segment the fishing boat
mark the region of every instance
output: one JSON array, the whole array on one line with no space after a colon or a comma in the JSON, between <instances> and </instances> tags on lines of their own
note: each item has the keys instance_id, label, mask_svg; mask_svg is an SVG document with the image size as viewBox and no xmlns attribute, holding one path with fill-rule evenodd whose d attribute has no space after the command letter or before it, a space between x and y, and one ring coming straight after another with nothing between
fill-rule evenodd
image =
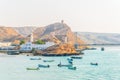
<instances>
[{"instance_id":1,"label":"fishing boat","mask_svg":"<svg viewBox=\"0 0 120 80\"><path fill-rule=\"evenodd\" d=\"M70 58L67 58L68 62L68 63L73 64L72 62L74 60Z\"/></svg>"},{"instance_id":2,"label":"fishing boat","mask_svg":"<svg viewBox=\"0 0 120 80\"><path fill-rule=\"evenodd\" d=\"M54 62L54 60L43 60L43 62Z\"/></svg>"},{"instance_id":3,"label":"fishing boat","mask_svg":"<svg viewBox=\"0 0 120 80\"><path fill-rule=\"evenodd\" d=\"M71 66L67 68L71 70L76 70L78 68Z\"/></svg>"},{"instance_id":4,"label":"fishing boat","mask_svg":"<svg viewBox=\"0 0 120 80\"><path fill-rule=\"evenodd\" d=\"M73 59L82 59L82 57L72 56L74 57L70 57Z\"/></svg>"},{"instance_id":5,"label":"fishing boat","mask_svg":"<svg viewBox=\"0 0 120 80\"><path fill-rule=\"evenodd\" d=\"M73 64L73 62L72 61L68 61L69 64Z\"/></svg>"},{"instance_id":6,"label":"fishing boat","mask_svg":"<svg viewBox=\"0 0 120 80\"><path fill-rule=\"evenodd\" d=\"M69 67L73 65L71 64L61 64L61 61L58 65L58 67Z\"/></svg>"},{"instance_id":7,"label":"fishing boat","mask_svg":"<svg viewBox=\"0 0 120 80\"><path fill-rule=\"evenodd\" d=\"M97 66L99 64L97 63L91 63L89 64Z\"/></svg>"},{"instance_id":8,"label":"fishing boat","mask_svg":"<svg viewBox=\"0 0 120 80\"><path fill-rule=\"evenodd\" d=\"M38 64L38 67L45 68L49 68L50 66L51 65L46 65Z\"/></svg>"},{"instance_id":9,"label":"fishing boat","mask_svg":"<svg viewBox=\"0 0 120 80\"><path fill-rule=\"evenodd\" d=\"M68 61L73 61L73 59L71 58L67 58Z\"/></svg>"},{"instance_id":10,"label":"fishing boat","mask_svg":"<svg viewBox=\"0 0 120 80\"><path fill-rule=\"evenodd\" d=\"M30 58L30 60L41 60L41 58Z\"/></svg>"},{"instance_id":11,"label":"fishing boat","mask_svg":"<svg viewBox=\"0 0 120 80\"><path fill-rule=\"evenodd\" d=\"M39 68L25 68L28 70L39 70Z\"/></svg>"},{"instance_id":12,"label":"fishing boat","mask_svg":"<svg viewBox=\"0 0 120 80\"><path fill-rule=\"evenodd\" d=\"M102 46L101 51L104 51L104 47L103 48Z\"/></svg>"}]
</instances>

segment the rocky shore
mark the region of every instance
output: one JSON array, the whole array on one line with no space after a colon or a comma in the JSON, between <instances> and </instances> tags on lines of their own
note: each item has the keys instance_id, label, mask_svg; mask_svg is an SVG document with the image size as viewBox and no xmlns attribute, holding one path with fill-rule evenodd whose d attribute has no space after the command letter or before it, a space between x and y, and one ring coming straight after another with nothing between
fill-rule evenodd
<instances>
[{"instance_id":1,"label":"rocky shore","mask_svg":"<svg viewBox=\"0 0 120 80\"><path fill-rule=\"evenodd\" d=\"M33 54L36 55L49 56L64 56L77 55L83 54L84 53L80 53L75 50L74 45L65 43L64 44L60 44L52 46L42 51L38 50L34 51Z\"/></svg>"}]
</instances>

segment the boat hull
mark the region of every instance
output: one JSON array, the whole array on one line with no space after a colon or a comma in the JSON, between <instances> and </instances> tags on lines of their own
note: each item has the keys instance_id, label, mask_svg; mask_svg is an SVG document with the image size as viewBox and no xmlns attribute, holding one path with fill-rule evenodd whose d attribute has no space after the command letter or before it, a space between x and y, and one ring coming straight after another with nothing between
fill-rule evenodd
<instances>
[{"instance_id":1,"label":"boat hull","mask_svg":"<svg viewBox=\"0 0 120 80\"><path fill-rule=\"evenodd\" d=\"M39 70L39 68L25 68L28 70Z\"/></svg>"},{"instance_id":2,"label":"boat hull","mask_svg":"<svg viewBox=\"0 0 120 80\"><path fill-rule=\"evenodd\" d=\"M68 67L68 69L72 70L76 70L78 68L74 67Z\"/></svg>"},{"instance_id":3,"label":"boat hull","mask_svg":"<svg viewBox=\"0 0 120 80\"><path fill-rule=\"evenodd\" d=\"M38 67L45 68L49 68L50 66L51 65L46 65L38 64Z\"/></svg>"},{"instance_id":4,"label":"boat hull","mask_svg":"<svg viewBox=\"0 0 120 80\"><path fill-rule=\"evenodd\" d=\"M41 58L30 58L30 60L41 60Z\"/></svg>"},{"instance_id":5,"label":"boat hull","mask_svg":"<svg viewBox=\"0 0 120 80\"><path fill-rule=\"evenodd\" d=\"M54 60L43 60L43 62L54 62Z\"/></svg>"}]
</instances>

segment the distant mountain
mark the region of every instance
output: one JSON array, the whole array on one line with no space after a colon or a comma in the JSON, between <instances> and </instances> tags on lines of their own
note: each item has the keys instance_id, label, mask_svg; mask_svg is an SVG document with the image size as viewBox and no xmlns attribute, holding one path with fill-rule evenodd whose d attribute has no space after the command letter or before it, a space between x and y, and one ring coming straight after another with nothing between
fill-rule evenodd
<instances>
[{"instance_id":1,"label":"distant mountain","mask_svg":"<svg viewBox=\"0 0 120 80\"><path fill-rule=\"evenodd\" d=\"M84 41L86 42L84 43L87 43L90 44L88 43L93 44L120 44L120 34L114 33L99 33L85 32L77 32L78 36L79 37Z\"/></svg>"},{"instance_id":2,"label":"distant mountain","mask_svg":"<svg viewBox=\"0 0 120 80\"><path fill-rule=\"evenodd\" d=\"M1 26L0 29L0 41L3 42L9 42L13 41L17 39L22 39L24 37L17 32L11 27L7 27Z\"/></svg>"}]
</instances>

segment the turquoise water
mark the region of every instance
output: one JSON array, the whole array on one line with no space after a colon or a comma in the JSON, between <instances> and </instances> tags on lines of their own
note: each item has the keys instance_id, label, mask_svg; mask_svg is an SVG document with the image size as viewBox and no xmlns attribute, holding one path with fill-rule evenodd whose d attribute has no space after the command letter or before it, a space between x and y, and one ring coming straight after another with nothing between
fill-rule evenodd
<instances>
[{"instance_id":1,"label":"turquoise water","mask_svg":"<svg viewBox=\"0 0 120 80\"><path fill-rule=\"evenodd\" d=\"M77 70L70 70L65 67L61 67L61 68L56 65L61 61L61 63L65 64L69 64L68 63L66 59L69 57L42 57L41 56L42 60L28 60L33 56L24 56L20 55L16 56L9 56L1 55L0 58L0 79L3 80L120 80L120 48L105 48L105 51L96 50L92 50L84 51L83 59L77 60L73 60L73 65L77 67ZM38 64L49 64L50 66L50 68L40 68L40 70L36 71L35 70L31 71L30 70L26 70L27 67L37 67ZM55 61L55 62L48 63L50 62L43 63L45 62L41 61L45 59L54 59ZM94 66L90 65L90 62L96 62L100 65L97 66Z\"/></svg>"}]
</instances>

